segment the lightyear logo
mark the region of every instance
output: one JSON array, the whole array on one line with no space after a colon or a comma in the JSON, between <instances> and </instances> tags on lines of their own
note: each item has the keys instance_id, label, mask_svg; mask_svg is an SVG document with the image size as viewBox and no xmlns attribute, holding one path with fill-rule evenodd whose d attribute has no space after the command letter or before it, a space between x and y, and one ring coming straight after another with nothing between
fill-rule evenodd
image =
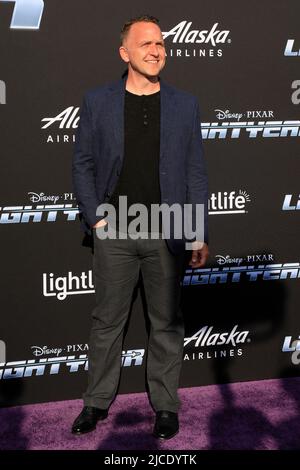
<instances>
[{"instance_id":1,"label":"lightyear logo","mask_svg":"<svg viewBox=\"0 0 300 470\"><path fill-rule=\"evenodd\" d=\"M33 222L35 223L43 221L48 222L55 222L59 213L64 215L68 221L74 221L79 213L78 207L71 204L53 204L51 205L40 205L12 206L0 207L0 224L7 224L26 223Z\"/></svg>"},{"instance_id":2,"label":"lightyear logo","mask_svg":"<svg viewBox=\"0 0 300 470\"><path fill-rule=\"evenodd\" d=\"M300 337L299 335L297 340L292 341L292 336L286 336L284 339L283 347L282 348L282 352L288 352L292 353L291 356L291 362L295 365L299 365L300 363Z\"/></svg>"},{"instance_id":3,"label":"lightyear logo","mask_svg":"<svg viewBox=\"0 0 300 470\"><path fill-rule=\"evenodd\" d=\"M288 39L286 45L284 53L285 56L291 57L300 56L300 48L298 51L297 49L294 45L295 40L293 39Z\"/></svg>"},{"instance_id":4,"label":"lightyear logo","mask_svg":"<svg viewBox=\"0 0 300 470\"><path fill-rule=\"evenodd\" d=\"M295 210L300 210L300 195L296 196L292 194L287 194L285 196L282 208L282 210L286 211Z\"/></svg>"},{"instance_id":5,"label":"lightyear logo","mask_svg":"<svg viewBox=\"0 0 300 470\"><path fill-rule=\"evenodd\" d=\"M42 16L44 8L44 0L0 0L0 2L11 2L15 3L12 18L10 26L11 29L30 29L34 30L39 29Z\"/></svg>"},{"instance_id":6,"label":"lightyear logo","mask_svg":"<svg viewBox=\"0 0 300 470\"><path fill-rule=\"evenodd\" d=\"M76 357L76 355L45 358L9 362L1 361L0 364L0 380L37 376L50 375L58 374L63 371L74 373L88 370L88 357L86 354L82 354ZM133 367L142 365L145 353L145 349L131 349L133 350L122 351L121 362L121 367Z\"/></svg>"}]
</instances>

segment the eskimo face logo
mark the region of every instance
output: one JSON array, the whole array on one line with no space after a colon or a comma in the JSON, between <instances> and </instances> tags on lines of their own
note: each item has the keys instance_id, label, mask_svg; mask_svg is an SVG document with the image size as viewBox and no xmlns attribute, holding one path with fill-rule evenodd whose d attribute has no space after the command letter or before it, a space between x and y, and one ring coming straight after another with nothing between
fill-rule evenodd
<instances>
[{"instance_id":1,"label":"eskimo face logo","mask_svg":"<svg viewBox=\"0 0 300 470\"><path fill-rule=\"evenodd\" d=\"M40 23L42 17L44 6L44 0L0 0L0 2L11 2L15 3L11 22L10 27L12 29L39 29Z\"/></svg>"}]
</instances>

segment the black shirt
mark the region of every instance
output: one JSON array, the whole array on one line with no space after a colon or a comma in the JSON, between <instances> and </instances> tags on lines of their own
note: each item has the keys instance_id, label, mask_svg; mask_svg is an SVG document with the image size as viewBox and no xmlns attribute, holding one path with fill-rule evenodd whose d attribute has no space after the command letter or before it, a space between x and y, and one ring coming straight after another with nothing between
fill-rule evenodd
<instances>
[{"instance_id":1,"label":"black shirt","mask_svg":"<svg viewBox=\"0 0 300 470\"><path fill-rule=\"evenodd\" d=\"M125 95L124 122L124 158L121 173L117 185L109 202L115 206L118 220L118 199L120 195L127 196L127 206L136 203L144 204L148 210L148 231L151 232L150 217L150 210L151 204L160 204L161 200L159 182L160 127L160 91L149 95L136 95L126 90ZM128 217L128 222L136 217Z\"/></svg>"}]
</instances>

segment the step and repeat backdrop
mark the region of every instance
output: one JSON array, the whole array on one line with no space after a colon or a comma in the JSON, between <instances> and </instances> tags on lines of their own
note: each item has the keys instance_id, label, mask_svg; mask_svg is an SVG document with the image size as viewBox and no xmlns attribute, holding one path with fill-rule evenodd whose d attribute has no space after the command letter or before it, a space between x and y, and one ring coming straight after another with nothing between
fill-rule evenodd
<instances>
[{"instance_id":1,"label":"step and repeat backdrop","mask_svg":"<svg viewBox=\"0 0 300 470\"><path fill-rule=\"evenodd\" d=\"M120 30L125 21L142 13L159 17L166 44L167 62L162 74L164 80L197 96L201 109L201 129L209 177L210 260L205 269L186 270L182 280L182 304L186 328L181 387L295 376L300 375L300 257L299 248L300 226L299 165L300 153L300 1L265 0L239 1L206 0L194 1L167 0L148 3L138 0L118 4L105 0L14 0L0 0L0 172L1 302L0 350L0 390L1 406L79 398L86 387L88 362L88 339L94 302L91 248L80 227L78 210L71 183L71 161L83 94L89 89L120 78L125 69L118 52ZM144 391L148 322L143 287L141 282L136 290L123 348L120 393Z\"/></svg>"}]
</instances>

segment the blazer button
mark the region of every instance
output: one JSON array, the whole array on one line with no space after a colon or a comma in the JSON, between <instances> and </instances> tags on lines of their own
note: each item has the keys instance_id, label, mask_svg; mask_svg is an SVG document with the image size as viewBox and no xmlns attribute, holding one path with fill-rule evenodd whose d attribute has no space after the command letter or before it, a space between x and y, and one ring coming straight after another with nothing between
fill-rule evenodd
<instances>
[{"instance_id":1,"label":"blazer button","mask_svg":"<svg viewBox=\"0 0 300 470\"><path fill-rule=\"evenodd\" d=\"M112 196L111 195L111 193L107 192L105 196L108 197Z\"/></svg>"}]
</instances>

